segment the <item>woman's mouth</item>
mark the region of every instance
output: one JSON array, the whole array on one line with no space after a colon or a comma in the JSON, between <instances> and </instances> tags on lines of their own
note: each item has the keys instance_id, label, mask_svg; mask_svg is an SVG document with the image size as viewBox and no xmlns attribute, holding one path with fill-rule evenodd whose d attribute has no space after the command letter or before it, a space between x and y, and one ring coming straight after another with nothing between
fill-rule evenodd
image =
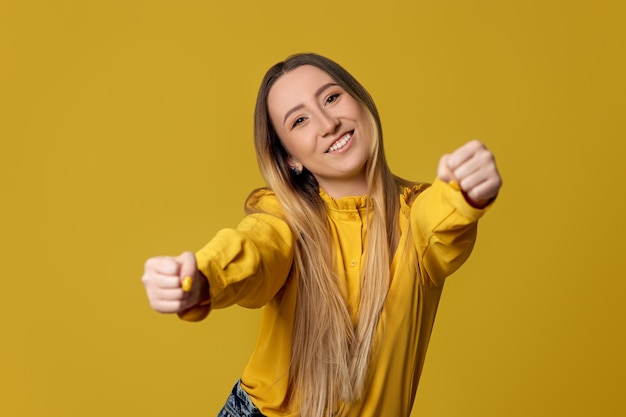
<instances>
[{"instance_id":1,"label":"woman's mouth","mask_svg":"<svg viewBox=\"0 0 626 417\"><path fill-rule=\"evenodd\" d=\"M350 140L353 134L353 131L351 131L342 136L342 137L333 143L327 151L327 153L334 152L339 150L343 148Z\"/></svg>"}]
</instances>

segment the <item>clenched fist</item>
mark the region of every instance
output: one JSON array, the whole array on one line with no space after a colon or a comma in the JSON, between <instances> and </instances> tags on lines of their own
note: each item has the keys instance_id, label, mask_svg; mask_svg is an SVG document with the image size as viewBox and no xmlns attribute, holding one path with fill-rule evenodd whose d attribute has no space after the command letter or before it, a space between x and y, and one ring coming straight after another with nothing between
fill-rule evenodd
<instances>
[{"instance_id":1,"label":"clenched fist","mask_svg":"<svg viewBox=\"0 0 626 417\"><path fill-rule=\"evenodd\" d=\"M497 195L502 183L500 175L497 169L494 156L481 142L475 140L467 143L452 153L444 155L440 160L437 174L440 179L447 182L456 181L463 192L466 199L472 206L480 208L485 207Z\"/></svg>"},{"instance_id":2,"label":"clenched fist","mask_svg":"<svg viewBox=\"0 0 626 417\"><path fill-rule=\"evenodd\" d=\"M200 303L207 287L206 279L197 269L195 257L192 252L185 252L176 257L156 257L146 260L142 281L145 287L151 307L156 311L162 313L179 313ZM183 289L183 280L188 280L187 288Z\"/></svg>"}]
</instances>

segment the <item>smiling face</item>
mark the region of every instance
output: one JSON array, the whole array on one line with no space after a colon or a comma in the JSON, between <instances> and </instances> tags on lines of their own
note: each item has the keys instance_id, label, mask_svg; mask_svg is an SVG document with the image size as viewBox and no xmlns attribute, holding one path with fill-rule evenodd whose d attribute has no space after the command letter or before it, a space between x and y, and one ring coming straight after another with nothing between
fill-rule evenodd
<instances>
[{"instance_id":1,"label":"smiling face","mask_svg":"<svg viewBox=\"0 0 626 417\"><path fill-rule=\"evenodd\" d=\"M372 128L366 112L361 104L351 96L325 72L315 66L302 65L282 75L270 89L267 100L271 122L282 143L289 155L288 162L291 167L305 168L313 174L322 189L331 196L337 198L350 195L364 195L367 191L366 166L372 147Z\"/></svg>"}]
</instances>

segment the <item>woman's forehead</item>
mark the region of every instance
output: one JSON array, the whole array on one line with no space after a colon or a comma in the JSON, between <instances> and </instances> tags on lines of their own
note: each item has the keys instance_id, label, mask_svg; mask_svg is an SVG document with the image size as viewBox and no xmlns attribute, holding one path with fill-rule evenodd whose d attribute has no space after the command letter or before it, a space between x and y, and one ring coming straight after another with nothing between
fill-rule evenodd
<instances>
[{"instance_id":1,"label":"woman's forehead","mask_svg":"<svg viewBox=\"0 0 626 417\"><path fill-rule=\"evenodd\" d=\"M330 84L336 84L335 80L327 73L321 69L310 65L302 65L284 74L278 79L270 89L268 95L268 104L271 107L280 107L298 104L297 102L313 97L320 92L320 89Z\"/></svg>"}]
</instances>

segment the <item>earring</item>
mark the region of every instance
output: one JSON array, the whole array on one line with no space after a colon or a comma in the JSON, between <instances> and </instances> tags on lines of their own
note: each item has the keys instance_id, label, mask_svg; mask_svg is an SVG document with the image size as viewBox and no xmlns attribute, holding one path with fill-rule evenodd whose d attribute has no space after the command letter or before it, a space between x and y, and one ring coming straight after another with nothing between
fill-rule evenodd
<instances>
[{"instance_id":1,"label":"earring","mask_svg":"<svg viewBox=\"0 0 626 417\"><path fill-rule=\"evenodd\" d=\"M300 168L296 166L296 167L293 168L293 171L295 175L298 175L302 173L300 172L302 172Z\"/></svg>"}]
</instances>

